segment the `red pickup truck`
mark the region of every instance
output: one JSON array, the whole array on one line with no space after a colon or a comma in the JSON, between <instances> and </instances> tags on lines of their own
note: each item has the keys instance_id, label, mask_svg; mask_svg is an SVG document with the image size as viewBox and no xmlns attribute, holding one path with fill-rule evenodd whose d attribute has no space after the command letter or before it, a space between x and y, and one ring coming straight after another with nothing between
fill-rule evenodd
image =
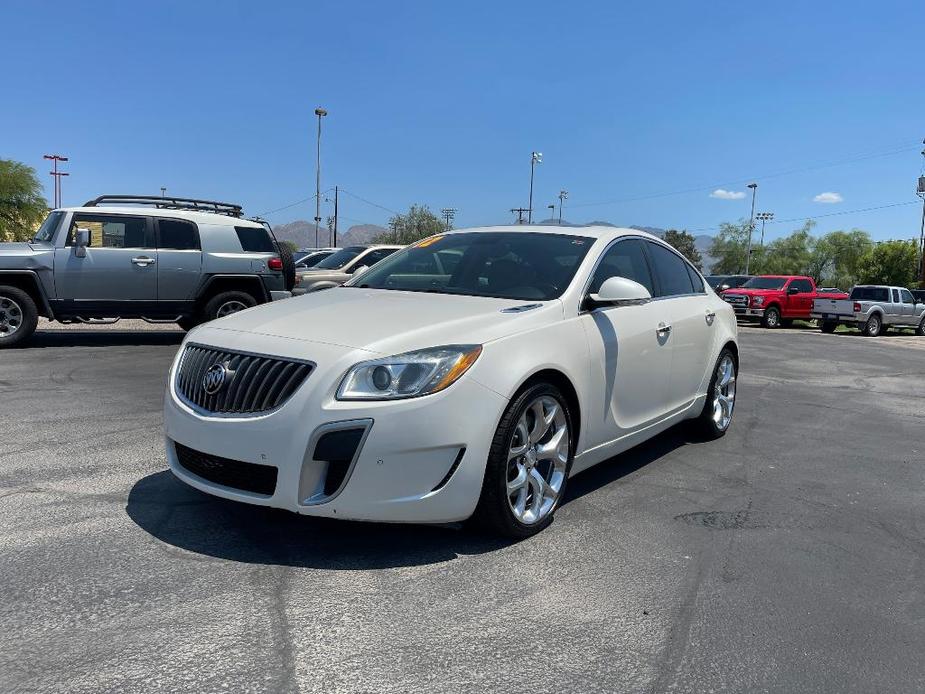
<instances>
[{"instance_id":1,"label":"red pickup truck","mask_svg":"<svg viewBox=\"0 0 925 694\"><path fill-rule=\"evenodd\" d=\"M764 275L754 277L740 287L723 291L721 297L732 306L737 317L743 320L759 320L765 328L787 327L794 319L810 320L814 300L818 298L840 299L849 297L845 292L835 292L818 293L813 278L803 276Z\"/></svg>"}]
</instances>

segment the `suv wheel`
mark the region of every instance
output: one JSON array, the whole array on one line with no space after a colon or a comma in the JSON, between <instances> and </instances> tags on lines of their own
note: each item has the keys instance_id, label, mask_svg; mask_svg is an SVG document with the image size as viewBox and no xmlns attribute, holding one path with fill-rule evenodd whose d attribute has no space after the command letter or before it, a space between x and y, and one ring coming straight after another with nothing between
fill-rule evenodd
<instances>
[{"instance_id":1,"label":"suv wheel","mask_svg":"<svg viewBox=\"0 0 925 694\"><path fill-rule=\"evenodd\" d=\"M30 296L18 288L6 286L0 286L0 348L12 346L26 339L33 334L36 329L38 320L38 313L34 302Z\"/></svg>"},{"instance_id":2,"label":"suv wheel","mask_svg":"<svg viewBox=\"0 0 925 694\"><path fill-rule=\"evenodd\" d=\"M574 447L571 417L566 400L558 389L547 383L541 383L527 389L514 399L503 415L492 441L480 498L472 522L492 533L514 539L522 539L538 533L552 522L554 512L564 495Z\"/></svg>"},{"instance_id":3,"label":"suv wheel","mask_svg":"<svg viewBox=\"0 0 925 694\"><path fill-rule=\"evenodd\" d=\"M245 292L239 291L222 292L215 296L206 303L204 310L204 317L206 321L209 321L224 317L257 305L256 298Z\"/></svg>"}]
</instances>

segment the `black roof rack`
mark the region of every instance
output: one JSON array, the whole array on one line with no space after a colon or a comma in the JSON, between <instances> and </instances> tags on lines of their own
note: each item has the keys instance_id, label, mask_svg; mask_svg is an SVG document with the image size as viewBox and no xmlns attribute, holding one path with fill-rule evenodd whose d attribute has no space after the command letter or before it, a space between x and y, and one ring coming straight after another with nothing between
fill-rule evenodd
<instances>
[{"instance_id":1,"label":"black roof rack","mask_svg":"<svg viewBox=\"0 0 925 694\"><path fill-rule=\"evenodd\" d=\"M239 218L242 217L242 206L230 203L197 199L181 198L171 196L119 195L102 195L85 203L83 207L95 207L103 205L145 205L163 209L188 210L216 213Z\"/></svg>"}]
</instances>

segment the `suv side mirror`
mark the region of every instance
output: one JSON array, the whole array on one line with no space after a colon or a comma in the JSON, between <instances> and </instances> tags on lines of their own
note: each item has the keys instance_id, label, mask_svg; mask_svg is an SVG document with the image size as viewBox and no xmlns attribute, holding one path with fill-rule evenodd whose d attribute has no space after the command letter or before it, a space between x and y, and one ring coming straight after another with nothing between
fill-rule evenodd
<instances>
[{"instance_id":1,"label":"suv side mirror","mask_svg":"<svg viewBox=\"0 0 925 694\"><path fill-rule=\"evenodd\" d=\"M369 266L365 265L360 265L362 266L357 267L352 270L350 274L354 275L358 275L364 272L368 269Z\"/></svg>"},{"instance_id":2,"label":"suv side mirror","mask_svg":"<svg viewBox=\"0 0 925 694\"><path fill-rule=\"evenodd\" d=\"M625 302L645 302L651 299L651 295L647 288L639 283L627 278L614 276L604 281L596 294L590 294L589 298L596 304L615 304Z\"/></svg>"},{"instance_id":3,"label":"suv side mirror","mask_svg":"<svg viewBox=\"0 0 925 694\"><path fill-rule=\"evenodd\" d=\"M86 249L89 245L90 241L90 230L87 228L77 228L74 241L75 255L78 257L82 258L86 256Z\"/></svg>"}]
</instances>

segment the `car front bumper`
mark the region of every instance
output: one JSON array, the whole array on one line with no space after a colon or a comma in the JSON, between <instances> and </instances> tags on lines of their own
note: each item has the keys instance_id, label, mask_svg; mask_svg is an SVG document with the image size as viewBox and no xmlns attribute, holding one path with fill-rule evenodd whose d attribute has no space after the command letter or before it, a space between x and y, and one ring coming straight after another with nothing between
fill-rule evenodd
<instances>
[{"instance_id":1,"label":"car front bumper","mask_svg":"<svg viewBox=\"0 0 925 694\"><path fill-rule=\"evenodd\" d=\"M470 517L478 501L492 437L508 401L467 376L442 392L425 397L387 402L341 402L333 395L346 368L370 355L353 349L304 342L282 355L271 337L263 344L250 345L250 352L312 359L318 366L287 402L273 412L258 416L217 417L192 409L177 393L174 382L180 355L171 368L165 402L166 453L171 470L182 481L206 493L251 504L276 507L308 515L375 521L437 523L458 521ZM207 457L276 468L276 482L271 494L261 494L207 479L182 464L177 444ZM365 430L345 478L336 493L315 495L326 464L316 460L318 439L330 430L357 427ZM235 349L227 340L221 340L222 349Z\"/></svg>"}]
</instances>

